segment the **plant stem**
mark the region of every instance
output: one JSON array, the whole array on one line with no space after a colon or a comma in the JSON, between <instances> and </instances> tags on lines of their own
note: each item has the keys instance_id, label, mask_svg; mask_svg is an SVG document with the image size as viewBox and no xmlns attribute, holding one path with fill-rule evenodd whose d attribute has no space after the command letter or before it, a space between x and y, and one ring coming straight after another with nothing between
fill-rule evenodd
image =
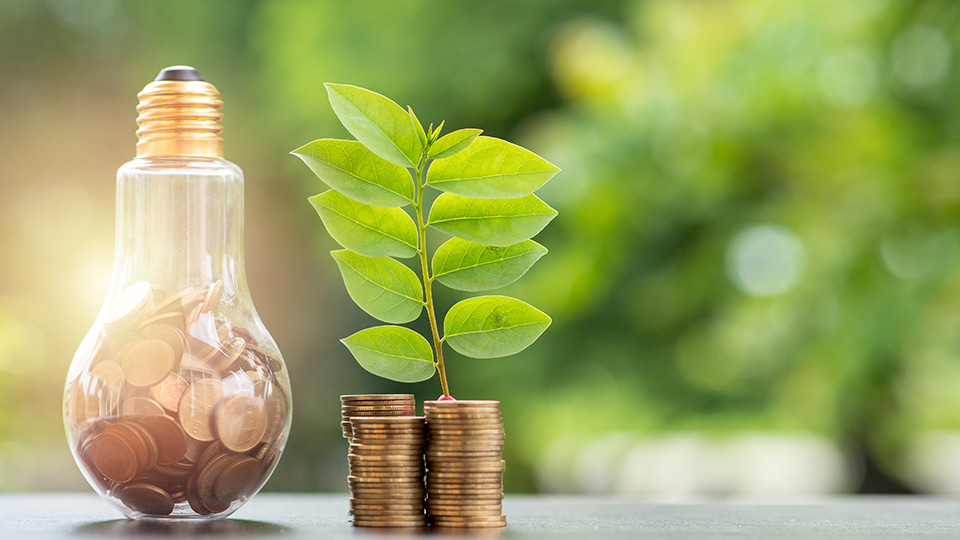
<instances>
[{"instance_id":1,"label":"plant stem","mask_svg":"<svg viewBox=\"0 0 960 540\"><path fill-rule=\"evenodd\" d=\"M432 283L433 279L430 274L427 257L426 240L426 229L423 218L423 195L425 187L423 180L425 166L422 160L416 170L416 184L417 189L416 200L416 223L419 235L419 247L418 252L420 256L426 303L426 308L431 328L437 360L437 364L443 395L449 397L450 395L445 369L442 348L442 341L439 334L432 293Z\"/></svg>"}]
</instances>

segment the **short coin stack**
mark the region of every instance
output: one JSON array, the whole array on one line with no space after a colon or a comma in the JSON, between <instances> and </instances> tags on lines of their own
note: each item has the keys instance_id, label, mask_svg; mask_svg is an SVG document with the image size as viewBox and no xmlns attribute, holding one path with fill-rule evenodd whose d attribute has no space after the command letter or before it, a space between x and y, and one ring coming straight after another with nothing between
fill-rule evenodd
<instances>
[{"instance_id":1,"label":"short coin stack","mask_svg":"<svg viewBox=\"0 0 960 540\"><path fill-rule=\"evenodd\" d=\"M348 456L349 470L348 479L351 491L350 510L354 526L371 527L425 527L427 523L424 507L424 464L423 459L426 429L423 416L392 416L388 417L351 417L351 442Z\"/></svg>"},{"instance_id":2,"label":"short coin stack","mask_svg":"<svg viewBox=\"0 0 960 540\"><path fill-rule=\"evenodd\" d=\"M502 474L506 466L501 456L504 440L504 432L499 402L493 401L429 401L424 404L428 431L426 455L427 465L427 497L426 506L430 524L438 527L463 528L502 527L506 525L506 519L502 512Z\"/></svg>"},{"instance_id":3,"label":"short coin stack","mask_svg":"<svg viewBox=\"0 0 960 540\"><path fill-rule=\"evenodd\" d=\"M351 427L350 418L354 416L374 417L393 416L413 416L415 412L415 397L411 394L369 394L365 395L341 395L341 406L342 418L341 425L344 438L349 440L351 436Z\"/></svg>"}]
</instances>

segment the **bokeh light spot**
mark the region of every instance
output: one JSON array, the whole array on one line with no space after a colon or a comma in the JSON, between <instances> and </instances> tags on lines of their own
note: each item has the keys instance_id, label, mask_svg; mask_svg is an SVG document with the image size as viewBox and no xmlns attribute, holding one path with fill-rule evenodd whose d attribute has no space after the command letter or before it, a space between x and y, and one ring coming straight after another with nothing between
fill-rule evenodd
<instances>
[{"instance_id":1,"label":"bokeh light spot","mask_svg":"<svg viewBox=\"0 0 960 540\"><path fill-rule=\"evenodd\" d=\"M951 55L950 46L943 34L940 30L924 25L917 25L908 28L901 32L893 43L891 50L891 59L893 72L902 81L908 85L917 88L926 88L934 85L943 79L948 69Z\"/></svg>"},{"instance_id":2,"label":"bokeh light spot","mask_svg":"<svg viewBox=\"0 0 960 540\"><path fill-rule=\"evenodd\" d=\"M770 296L785 293L796 285L805 269L806 255L802 243L791 231L783 227L770 225L756 225L741 231L728 246L726 260L728 277L735 286L747 294L758 296Z\"/></svg>"},{"instance_id":3,"label":"bokeh light spot","mask_svg":"<svg viewBox=\"0 0 960 540\"><path fill-rule=\"evenodd\" d=\"M821 62L818 77L818 81L821 92L826 101L835 106L846 107L857 107L865 104L874 92L877 80L877 73L876 62L873 56L866 51L858 48L849 48L828 53Z\"/></svg>"}]
</instances>

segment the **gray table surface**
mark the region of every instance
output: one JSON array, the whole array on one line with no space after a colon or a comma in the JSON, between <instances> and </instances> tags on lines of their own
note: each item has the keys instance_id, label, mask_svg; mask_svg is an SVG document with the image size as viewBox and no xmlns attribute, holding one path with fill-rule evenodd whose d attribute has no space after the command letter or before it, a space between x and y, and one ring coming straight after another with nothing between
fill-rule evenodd
<instances>
[{"instance_id":1,"label":"gray table surface","mask_svg":"<svg viewBox=\"0 0 960 540\"><path fill-rule=\"evenodd\" d=\"M507 496L504 505L509 527L493 533L493 537L544 539L589 538L603 539L622 538L759 538L960 538L960 499L913 497L846 497L791 503L704 502L665 504L625 498L578 496ZM166 536L170 537L283 538L363 539L418 536L424 534L388 532L352 528L346 514L348 503L346 494L259 494L229 519L208 523L165 523L128 521L94 494L30 494L0 493L0 537L29 539ZM429 533L431 539L458 535Z\"/></svg>"}]
</instances>

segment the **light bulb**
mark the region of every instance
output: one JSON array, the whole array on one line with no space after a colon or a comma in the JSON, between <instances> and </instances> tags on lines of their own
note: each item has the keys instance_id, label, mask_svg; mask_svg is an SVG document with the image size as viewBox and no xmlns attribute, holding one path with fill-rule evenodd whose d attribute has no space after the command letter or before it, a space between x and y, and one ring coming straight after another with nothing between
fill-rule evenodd
<instances>
[{"instance_id":1,"label":"light bulb","mask_svg":"<svg viewBox=\"0 0 960 540\"><path fill-rule=\"evenodd\" d=\"M259 490L275 468L286 441L291 419L290 383L285 366L276 344L257 315L246 284L243 254L243 171L222 157L221 94L191 67L177 66L166 69L140 93L137 157L119 168L117 179L116 247L112 279L105 303L75 355L69 371L64 398L65 425L69 443L79 467L93 488L130 518L210 519L228 516Z\"/></svg>"}]
</instances>

